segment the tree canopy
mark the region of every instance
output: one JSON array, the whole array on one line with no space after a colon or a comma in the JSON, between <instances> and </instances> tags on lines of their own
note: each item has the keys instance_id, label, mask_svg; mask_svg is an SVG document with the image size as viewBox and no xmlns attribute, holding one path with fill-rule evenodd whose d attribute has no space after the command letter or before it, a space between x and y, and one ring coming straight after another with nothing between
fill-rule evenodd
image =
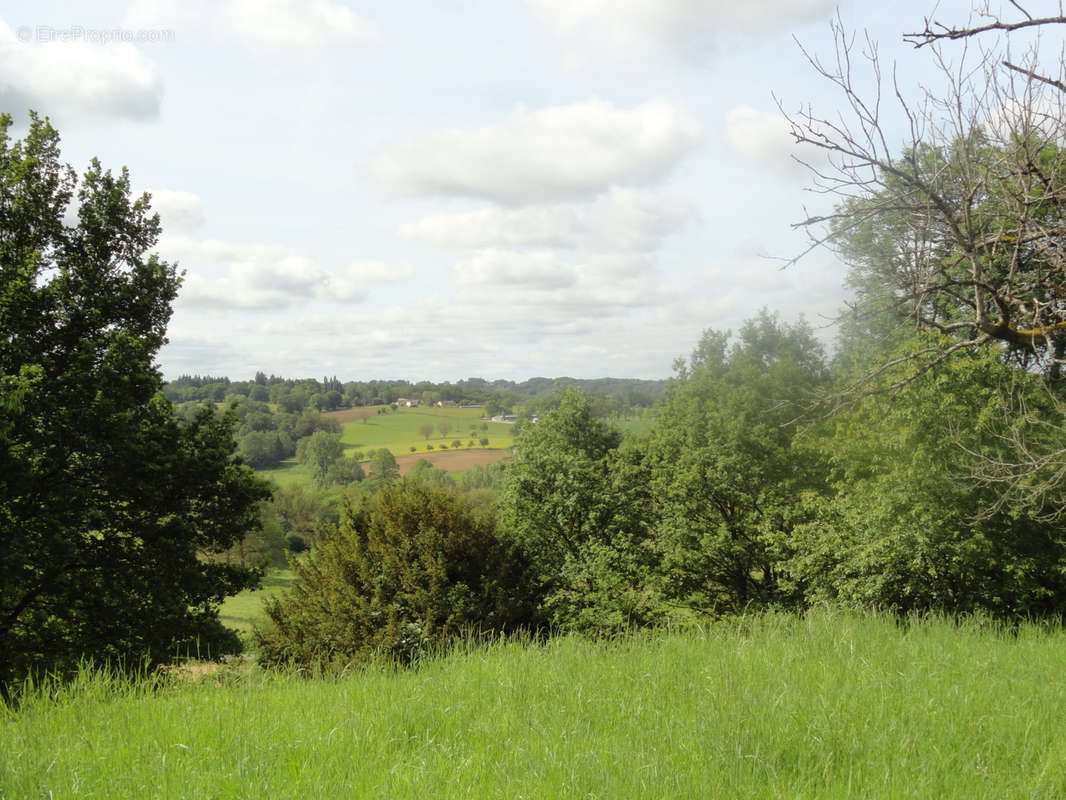
<instances>
[{"instance_id":1,"label":"tree canopy","mask_svg":"<svg viewBox=\"0 0 1066 800\"><path fill-rule=\"evenodd\" d=\"M49 123L32 114L24 140L11 140L12 117L0 114L0 386L0 685L34 670L66 671L84 657L129 666L238 645L217 621L217 605L224 597L256 582L254 570L212 562L209 556L230 546L257 524L256 504L270 493L233 455L232 419L205 408L180 421L160 392L162 383L155 361L181 280L175 267L150 254L161 229L146 196L132 197L127 171L114 175L94 160L80 181L60 160L59 135ZM65 219L76 199L76 221Z\"/></svg>"}]
</instances>

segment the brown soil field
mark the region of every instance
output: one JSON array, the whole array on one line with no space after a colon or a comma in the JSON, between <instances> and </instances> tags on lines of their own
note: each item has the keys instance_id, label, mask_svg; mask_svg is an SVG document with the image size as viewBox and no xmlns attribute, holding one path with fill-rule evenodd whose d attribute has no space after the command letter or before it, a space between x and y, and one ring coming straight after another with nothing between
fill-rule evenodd
<instances>
[{"instance_id":1,"label":"brown soil field","mask_svg":"<svg viewBox=\"0 0 1066 800\"><path fill-rule=\"evenodd\" d=\"M501 462L509 458L508 451L501 449L470 449L471 450L436 451L397 456L396 460L402 477L406 475L411 469L418 459L427 459L434 467L447 471L460 471L469 469L477 465L483 465Z\"/></svg>"},{"instance_id":2,"label":"brown soil field","mask_svg":"<svg viewBox=\"0 0 1066 800\"><path fill-rule=\"evenodd\" d=\"M322 416L328 418L337 420L341 424L375 416L377 412L377 408L353 408L337 411L323 413Z\"/></svg>"}]
</instances>

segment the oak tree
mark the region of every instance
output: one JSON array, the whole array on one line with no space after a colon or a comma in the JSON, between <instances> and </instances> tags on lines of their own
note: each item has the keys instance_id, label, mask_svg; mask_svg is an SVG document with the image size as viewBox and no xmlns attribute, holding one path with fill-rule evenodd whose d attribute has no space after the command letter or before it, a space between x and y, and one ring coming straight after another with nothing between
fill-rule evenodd
<instances>
[{"instance_id":1,"label":"oak tree","mask_svg":"<svg viewBox=\"0 0 1066 800\"><path fill-rule=\"evenodd\" d=\"M9 689L22 676L39 671L68 672L83 658L129 667L238 646L237 638L218 623L219 601L257 581L256 571L211 559L258 525L257 505L270 491L235 457L231 418L204 407L181 421L161 393L162 378L155 362L181 281L176 268L151 253L161 229L148 195L133 196L127 171L114 175L94 160L80 181L60 159L59 136L49 122L32 114L24 140L11 139L12 117L0 114L0 686Z\"/></svg>"}]
</instances>

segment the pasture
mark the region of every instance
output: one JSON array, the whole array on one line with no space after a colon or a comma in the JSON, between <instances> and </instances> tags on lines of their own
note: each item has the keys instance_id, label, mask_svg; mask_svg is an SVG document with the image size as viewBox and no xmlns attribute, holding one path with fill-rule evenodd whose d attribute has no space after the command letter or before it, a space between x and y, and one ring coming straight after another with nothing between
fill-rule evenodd
<instances>
[{"instance_id":1,"label":"pasture","mask_svg":"<svg viewBox=\"0 0 1066 800\"><path fill-rule=\"evenodd\" d=\"M0 719L0 796L141 798L378 797L461 798L1054 798L1066 794L1066 682L1061 681L1066 642L1062 629L1025 625L1012 633L987 624L928 619L901 625L891 618L820 612L806 616L753 616L688 632L660 632L605 642L563 636L543 644L515 643L462 647L403 672L383 665L335 677L224 670L196 679L187 675L160 688L88 672L71 687L38 687L21 708Z\"/></svg>"},{"instance_id":2,"label":"pasture","mask_svg":"<svg viewBox=\"0 0 1066 800\"><path fill-rule=\"evenodd\" d=\"M295 580L295 574L290 570L270 570L263 578L260 588L256 590L245 590L236 595L228 597L222 602L219 616L222 623L228 627L235 629L245 638L253 629L255 625L265 622L266 617L263 611L263 604L265 600L281 594L291 587Z\"/></svg>"},{"instance_id":3,"label":"pasture","mask_svg":"<svg viewBox=\"0 0 1066 800\"><path fill-rule=\"evenodd\" d=\"M378 407L347 409L322 415L336 420L342 425L342 442L348 452L386 448L396 456L402 476L419 457L425 458L439 468L449 471L466 470L477 464L495 463L506 458L506 452L514 443L513 425L481 419L482 409L441 408L431 407L403 408L378 414ZM272 480L280 486L300 485L311 488L310 474L294 459L288 459L274 469L260 470L259 474ZM427 438L419 429L424 425L433 425L433 430ZM443 436L439 427L442 422L451 427ZM463 446L457 451L451 447L454 440L459 440ZM480 438L488 438L488 445L480 445ZM459 451L463 456L450 455Z\"/></svg>"},{"instance_id":4,"label":"pasture","mask_svg":"<svg viewBox=\"0 0 1066 800\"><path fill-rule=\"evenodd\" d=\"M371 449L388 448L396 457L409 454L413 445L418 452L427 452L427 445L432 444L436 451L442 443L450 449L452 440L459 440L465 448L471 439L476 443L483 437L488 438L489 444L482 446L491 449L507 449L513 444L513 425L481 419L482 409L419 407L415 408L403 408L383 414L376 413L376 409L352 409L324 414L327 418L333 417L342 423L342 441L348 449L365 451ZM420 432L422 425L433 425L433 431L427 436ZM442 423L450 426L447 433L442 434L439 427Z\"/></svg>"}]
</instances>

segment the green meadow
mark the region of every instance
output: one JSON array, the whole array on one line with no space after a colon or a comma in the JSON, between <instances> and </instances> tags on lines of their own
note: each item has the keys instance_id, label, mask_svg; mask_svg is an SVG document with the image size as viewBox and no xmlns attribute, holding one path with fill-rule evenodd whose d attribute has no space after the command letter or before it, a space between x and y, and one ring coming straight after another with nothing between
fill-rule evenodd
<instances>
[{"instance_id":1,"label":"green meadow","mask_svg":"<svg viewBox=\"0 0 1066 800\"><path fill-rule=\"evenodd\" d=\"M333 678L247 671L171 679L163 688L87 673L69 687L42 687L0 721L0 797L189 798L997 798L1052 798L1066 795L1066 636L1061 629L1025 625L1012 632L990 625L929 619L902 626L890 618L817 612L806 616L756 616L689 632L662 632L599 642L561 636L544 644L516 643L461 647L403 672L382 665Z\"/></svg>"},{"instance_id":2,"label":"green meadow","mask_svg":"<svg viewBox=\"0 0 1066 800\"><path fill-rule=\"evenodd\" d=\"M266 617L263 611L264 601L283 593L295 583L295 574L290 570L270 570L263 578L260 588L256 590L246 590L225 599L221 605L219 617L223 624L240 632L244 638L250 634L255 625L265 622Z\"/></svg>"},{"instance_id":3,"label":"green meadow","mask_svg":"<svg viewBox=\"0 0 1066 800\"><path fill-rule=\"evenodd\" d=\"M418 451L426 452L426 444L433 444L436 449L443 443L450 448L452 440L460 440L465 447L472 437L476 443L481 436L489 439L488 447L492 449L506 449L513 444L513 425L488 421L481 418L482 409L418 407L400 409L384 414L374 414L362 420L344 422L342 426L342 441L349 449L360 450L387 448L396 456L408 455L412 446ZM425 424L432 424L435 429L427 439L418 429ZM444 436L437 427L443 422L452 427ZM487 430L481 430L481 424L486 424ZM472 431L478 435L470 437Z\"/></svg>"},{"instance_id":4,"label":"green meadow","mask_svg":"<svg viewBox=\"0 0 1066 800\"><path fill-rule=\"evenodd\" d=\"M348 451L364 451L386 448L397 457L427 452L427 445L432 445L435 452L443 444L450 450L453 440L460 440L465 450L472 438L476 443L475 448L508 449L513 443L513 424L491 422L481 418L482 409L442 408L431 407L403 408L383 414L377 414L379 406L325 414L343 419L360 412L366 412L365 418L342 422L342 442ZM259 474L272 480L280 486L299 485L310 488L311 482L310 473L294 459L287 459L278 468L259 470ZM418 429L425 424L433 424L434 430L427 439ZM443 437L438 427L443 421L452 427ZM483 437L489 440L487 446L482 446L478 441Z\"/></svg>"}]
</instances>

